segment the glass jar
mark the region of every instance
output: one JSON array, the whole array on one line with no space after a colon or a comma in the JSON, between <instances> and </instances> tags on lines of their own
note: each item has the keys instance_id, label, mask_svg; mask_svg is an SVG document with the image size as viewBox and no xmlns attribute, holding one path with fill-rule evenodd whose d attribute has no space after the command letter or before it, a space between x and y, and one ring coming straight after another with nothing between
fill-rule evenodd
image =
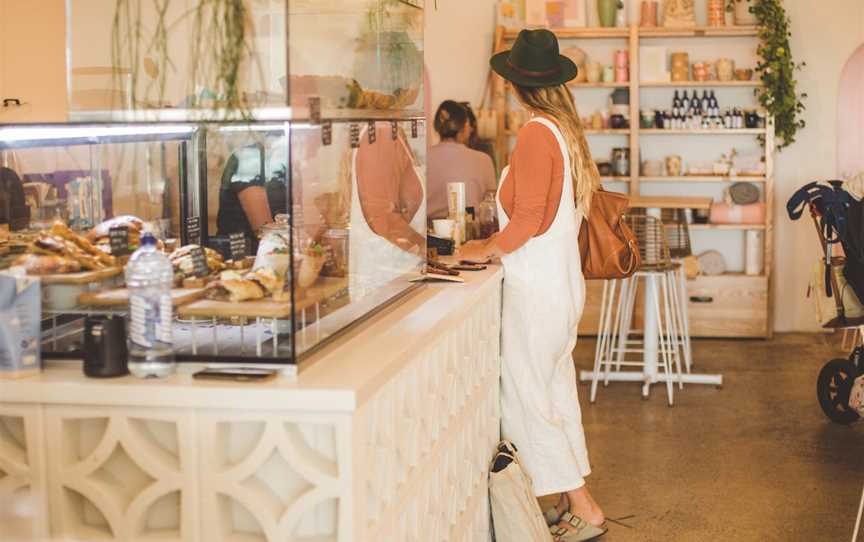
<instances>
[{"instance_id":1,"label":"glass jar","mask_svg":"<svg viewBox=\"0 0 864 542\"><path fill-rule=\"evenodd\" d=\"M483 200L480 205L478 210L479 236L480 239L488 239L498 231L499 227L497 215L497 205L495 197L495 193L490 191L486 193Z\"/></svg>"},{"instance_id":2,"label":"glass jar","mask_svg":"<svg viewBox=\"0 0 864 542\"><path fill-rule=\"evenodd\" d=\"M612 165L613 175L618 176L630 176L630 148L614 148L612 154Z\"/></svg>"},{"instance_id":3,"label":"glass jar","mask_svg":"<svg viewBox=\"0 0 864 542\"><path fill-rule=\"evenodd\" d=\"M292 254L291 253L291 237L292 231L288 214L276 215L275 222L262 226L261 238L253 267L253 270L265 268L271 269L280 277L289 278Z\"/></svg>"}]
</instances>

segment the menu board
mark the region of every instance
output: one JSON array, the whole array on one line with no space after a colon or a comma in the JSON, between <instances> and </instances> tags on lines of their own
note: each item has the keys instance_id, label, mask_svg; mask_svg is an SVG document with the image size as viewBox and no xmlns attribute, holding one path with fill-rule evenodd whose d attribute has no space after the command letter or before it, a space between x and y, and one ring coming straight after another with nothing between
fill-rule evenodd
<instances>
[{"instance_id":1,"label":"menu board","mask_svg":"<svg viewBox=\"0 0 864 542\"><path fill-rule=\"evenodd\" d=\"M243 260L248 255L246 238L243 233L233 233L229 235L230 258L235 261Z\"/></svg>"},{"instance_id":2,"label":"menu board","mask_svg":"<svg viewBox=\"0 0 864 542\"><path fill-rule=\"evenodd\" d=\"M200 217L195 216L186 218L186 225L187 237L186 244L201 244L201 224Z\"/></svg>"},{"instance_id":3,"label":"menu board","mask_svg":"<svg viewBox=\"0 0 864 542\"><path fill-rule=\"evenodd\" d=\"M109 229L109 235L110 251L113 256L124 256L130 253L129 240L129 230L128 226L116 226Z\"/></svg>"},{"instance_id":4,"label":"menu board","mask_svg":"<svg viewBox=\"0 0 864 542\"><path fill-rule=\"evenodd\" d=\"M192 275L199 278L205 277L209 275L209 267L208 267L206 255L202 247L196 246L190 250L190 256L193 266Z\"/></svg>"}]
</instances>

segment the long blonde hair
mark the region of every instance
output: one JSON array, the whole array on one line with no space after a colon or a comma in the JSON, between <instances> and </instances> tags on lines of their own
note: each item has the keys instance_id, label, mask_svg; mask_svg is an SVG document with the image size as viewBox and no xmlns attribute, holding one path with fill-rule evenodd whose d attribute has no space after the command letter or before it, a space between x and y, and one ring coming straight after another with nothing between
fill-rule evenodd
<instances>
[{"instance_id":1,"label":"long blonde hair","mask_svg":"<svg viewBox=\"0 0 864 542\"><path fill-rule=\"evenodd\" d=\"M590 207L592 195L600 186L600 175L589 148L575 102L569 89L564 85L540 88L528 88L513 84L514 91L522 103L533 112L547 115L556 121L563 135L569 156L576 202L586 213Z\"/></svg>"}]
</instances>

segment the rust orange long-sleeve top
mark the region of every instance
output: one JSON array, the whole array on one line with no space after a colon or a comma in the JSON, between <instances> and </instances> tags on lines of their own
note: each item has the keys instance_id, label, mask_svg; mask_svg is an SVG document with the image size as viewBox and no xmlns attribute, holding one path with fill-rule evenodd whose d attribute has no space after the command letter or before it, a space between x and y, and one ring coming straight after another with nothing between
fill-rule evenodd
<instances>
[{"instance_id":1,"label":"rust orange long-sleeve top","mask_svg":"<svg viewBox=\"0 0 864 542\"><path fill-rule=\"evenodd\" d=\"M549 128L539 122L531 122L526 124L519 130L516 145L511 156L509 170L502 184L499 195L503 209L509 218L509 224L493 239L498 248L506 254L515 251L534 237L546 232L554 221L563 189L564 167L564 160L560 147L554 134Z\"/></svg>"},{"instance_id":2,"label":"rust orange long-sleeve top","mask_svg":"<svg viewBox=\"0 0 864 542\"><path fill-rule=\"evenodd\" d=\"M377 137L374 143L370 143L364 132L361 139L356 161L358 194L364 217L373 232L394 244L401 246L406 242L412 245L422 246L424 240L421 233L416 232L410 225L419 210L424 196L422 184L414 168L414 164L406 143L400 140L391 138L390 123L377 123Z\"/></svg>"}]
</instances>

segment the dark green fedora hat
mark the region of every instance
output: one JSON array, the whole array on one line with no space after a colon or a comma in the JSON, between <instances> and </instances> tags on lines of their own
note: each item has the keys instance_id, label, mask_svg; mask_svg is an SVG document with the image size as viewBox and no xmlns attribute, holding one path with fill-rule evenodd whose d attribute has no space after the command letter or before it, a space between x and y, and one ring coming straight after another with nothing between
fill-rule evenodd
<instances>
[{"instance_id":1,"label":"dark green fedora hat","mask_svg":"<svg viewBox=\"0 0 864 542\"><path fill-rule=\"evenodd\" d=\"M545 29L529 30L525 29L520 32L511 50L495 54L490 61L491 68L502 77L520 86L536 88L560 85L575 78L577 74L577 67L570 59L560 54L557 37L550 31Z\"/></svg>"}]
</instances>

